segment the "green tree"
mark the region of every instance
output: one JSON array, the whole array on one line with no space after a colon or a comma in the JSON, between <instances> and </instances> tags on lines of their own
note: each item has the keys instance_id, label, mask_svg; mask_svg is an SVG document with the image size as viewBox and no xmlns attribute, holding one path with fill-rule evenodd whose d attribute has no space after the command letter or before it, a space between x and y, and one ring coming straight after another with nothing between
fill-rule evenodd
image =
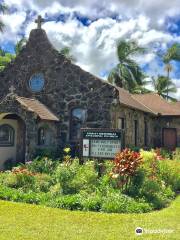
<instances>
[{"instance_id":1,"label":"green tree","mask_svg":"<svg viewBox=\"0 0 180 240\"><path fill-rule=\"evenodd\" d=\"M15 55L7 52L3 50L0 48L0 71L4 70L4 69L7 65L9 63L15 58Z\"/></svg>"},{"instance_id":2,"label":"green tree","mask_svg":"<svg viewBox=\"0 0 180 240\"><path fill-rule=\"evenodd\" d=\"M132 93L141 94L142 94L148 93L153 92L147 88L147 85L152 83L152 81L151 80L147 80L145 77L142 81L142 85L138 85L133 89Z\"/></svg>"},{"instance_id":3,"label":"green tree","mask_svg":"<svg viewBox=\"0 0 180 240\"><path fill-rule=\"evenodd\" d=\"M76 58L71 54L71 49L68 47L63 47L60 51L60 53L66 57L66 58L72 62L76 62Z\"/></svg>"},{"instance_id":4,"label":"green tree","mask_svg":"<svg viewBox=\"0 0 180 240\"><path fill-rule=\"evenodd\" d=\"M165 70L167 74L167 77L170 81L170 73L172 72L173 68L172 63L171 65L171 61L180 61L180 44L178 43L174 43L167 51L163 57L163 61L165 64ZM169 95L169 91L167 91L167 96Z\"/></svg>"},{"instance_id":5,"label":"green tree","mask_svg":"<svg viewBox=\"0 0 180 240\"><path fill-rule=\"evenodd\" d=\"M16 57L20 52L26 43L28 41L24 38L23 38L19 41L18 41L14 48L15 52L15 54L10 53L5 51L1 48L0 49L0 71L4 70L4 69L7 65L9 63L14 59L16 58Z\"/></svg>"},{"instance_id":6,"label":"green tree","mask_svg":"<svg viewBox=\"0 0 180 240\"><path fill-rule=\"evenodd\" d=\"M4 14L8 9L6 5L2 3L0 3L0 13L3 13ZM3 22L0 20L0 32L3 32L5 26Z\"/></svg>"},{"instance_id":7,"label":"green tree","mask_svg":"<svg viewBox=\"0 0 180 240\"><path fill-rule=\"evenodd\" d=\"M175 101L177 100L173 97L169 96L169 93L176 93L177 91L177 89L174 83L166 76L159 76L156 78L152 78L152 82L154 89L155 92L159 95L168 100Z\"/></svg>"},{"instance_id":8,"label":"green tree","mask_svg":"<svg viewBox=\"0 0 180 240\"><path fill-rule=\"evenodd\" d=\"M16 56L19 55L19 54L23 48L26 44L27 43L27 39L26 38L22 38L22 39L18 41L15 47L15 50Z\"/></svg>"},{"instance_id":9,"label":"green tree","mask_svg":"<svg viewBox=\"0 0 180 240\"><path fill-rule=\"evenodd\" d=\"M137 63L132 57L136 56L137 54L141 54L145 52L144 48L138 46L138 44L134 41L126 41L122 40L118 42L117 47L117 55L119 63L113 68L108 77L108 81L112 84L122 87L130 91L131 92L138 86L142 86L143 82L143 80L145 77L140 67Z\"/></svg>"},{"instance_id":10,"label":"green tree","mask_svg":"<svg viewBox=\"0 0 180 240\"><path fill-rule=\"evenodd\" d=\"M173 60L176 61L180 61L180 45L179 43L175 43L167 50L166 54L165 54L163 59L165 63L167 63Z\"/></svg>"}]
</instances>

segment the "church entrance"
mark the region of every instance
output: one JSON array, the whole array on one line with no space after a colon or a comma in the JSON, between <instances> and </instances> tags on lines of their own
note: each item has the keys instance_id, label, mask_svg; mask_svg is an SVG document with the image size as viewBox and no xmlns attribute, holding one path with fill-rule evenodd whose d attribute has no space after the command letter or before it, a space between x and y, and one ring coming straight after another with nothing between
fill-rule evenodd
<instances>
[{"instance_id":1,"label":"church entrance","mask_svg":"<svg viewBox=\"0 0 180 240\"><path fill-rule=\"evenodd\" d=\"M0 169L4 169L7 166L12 164L13 163L24 162L25 158L25 124L24 122L18 115L9 113L5 113L0 115Z\"/></svg>"},{"instance_id":2,"label":"church entrance","mask_svg":"<svg viewBox=\"0 0 180 240\"><path fill-rule=\"evenodd\" d=\"M177 136L176 129L172 128L164 128L163 131L163 145L166 149L167 148L171 150L174 150L176 148L177 140Z\"/></svg>"}]
</instances>

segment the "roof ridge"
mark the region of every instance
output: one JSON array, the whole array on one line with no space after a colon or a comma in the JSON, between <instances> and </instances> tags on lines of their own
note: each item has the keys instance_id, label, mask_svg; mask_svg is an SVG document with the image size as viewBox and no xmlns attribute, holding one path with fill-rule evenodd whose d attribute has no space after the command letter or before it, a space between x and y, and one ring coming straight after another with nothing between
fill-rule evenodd
<instances>
[{"instance_id":1,"label":"roof ridge","mask_svg":"<svg viewBox=\"0 0 180 240\"><path fill-rule=\"evenodd\" d=\"M151 110L149 111L156 115L160 114L158 113L160 112L155 112L150 108L138 100L139 99L134 98L133 94L130 94L132 98L138 102L138 103L142 105L149 110ZM137 93L136 95L138 95Z\"/></svg>"}]
</instances>

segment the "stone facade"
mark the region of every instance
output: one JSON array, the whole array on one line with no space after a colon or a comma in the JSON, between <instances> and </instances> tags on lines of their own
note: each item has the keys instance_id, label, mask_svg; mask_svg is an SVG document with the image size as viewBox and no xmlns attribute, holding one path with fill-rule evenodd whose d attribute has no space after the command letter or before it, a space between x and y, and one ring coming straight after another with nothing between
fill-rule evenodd
<instances>
[{"instance_id":1,"label":"stone facade","mask_svg":"<svg viewBox=\"0 0 180 240\"><path fill-rule=\"evenodd\" d=\"M39 129L43 128L50 130L52 137L49 136L48 144L42 147L53 147L58 149L67 143L71 143L71 125L72 111L77 108L86 110L86 119L81 127L94 128L120 128L119 123L119 119L124 119L124 146L151 147L162 146L162 132L165 127L169 126L177 129L177 145L180 145L180 117L160 117L138 102L128 93L126 93L102 80L83 70L78 66L72 63L52 47L44 30L40 29L36 29L31 31L28 43L14 61L10 63L0 75L0 81L1 85L0 92L0 117L11 118L15 118L18 122L18 129L17 150L16 159L28 161L32 159L33 155L37 148L42 148L38 145ZM15 100L15 94L9 94L9 89L12 85L16 88L15 93L17 96L21 96L28 99L36 99L47 107L60 121L42 120L31 108L26 108ZM30 89L29 81L35 73L40 73L44 75L45 84L42 90L36 93ZM123 104L123 96L125 105Z\"/></svg>"},{"instance_id":2,"label":"stone facade","mask_svg":"<svg viewBox=\"0 0 180 240\"><path fill-rule=\"evenodd\" d=\"M113 122L113 127L115 128L119 128L119 119L124 119L124 145L127 147L134 147L135 145L139 147L147 148L154 147L154 125L155 119L154 121L154 116L148 113L127 107L128 106L123 106L122 104L118 104L114 109L112 113L113 115L113 119L117 119ZM137 143L135 143L135 119L137 122ZM147 130L146 135L145 137L145 122L146 122L146 126ZM146 141L145 139L146 136Z\"/></svg>"},{"instance_id":3,"label":"stone facade","mask_svg":"<svg viewBox=\"0 0 180 240\"><path fill-rule=\"evenodd\" d=\"M11 62L4 71L0 73L0 80L1 84L0 93L0 100L4 99L9 92L9 88L13 85L16 89L15 93L19 96L37 99L48 107L60 120L56 125L57 137L57 141L54 143L58 146L67 142L69 142L70 134L70 118L72 109L77 108L82 108L87 110L87 118L83 127L104 128L110 128L112 124L111 113L111 109L114 99L118 99L118 91L111 85L83 70L79 67L73 64L57 51L53 48L48 39L44 30L40 29L36 29L31 31L29 40L26 46L17 57L14 62ZM24 110L12 101L1 105L0 113L9 112L17 113L25 123L26 127L26 160L31 159L32 154L37 146L37 137L38 125L35 116L29 112ZM38 93L33 93L29 86L29 80L34 73L43 73L45 80L45 85L42 91Z\"/></svg>"}]
</instances>

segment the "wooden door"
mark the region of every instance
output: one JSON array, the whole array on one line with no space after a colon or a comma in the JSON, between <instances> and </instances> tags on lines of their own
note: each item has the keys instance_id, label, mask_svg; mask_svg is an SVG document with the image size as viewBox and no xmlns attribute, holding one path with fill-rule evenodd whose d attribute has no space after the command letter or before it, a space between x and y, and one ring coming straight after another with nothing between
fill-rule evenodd
<instances>
[{"instance_id":1,"label":"wooden door","mask_svg":"<svg viewBox=\"0 0 180 240\"><path fill-rule=\"evenodd\" d=\"M170 128L167 128L163 129L163 145L166 149L167 148L171 150L174 150L176 148L177 140L177 136L176 129Z\"/></svg>"}]
</instances>

